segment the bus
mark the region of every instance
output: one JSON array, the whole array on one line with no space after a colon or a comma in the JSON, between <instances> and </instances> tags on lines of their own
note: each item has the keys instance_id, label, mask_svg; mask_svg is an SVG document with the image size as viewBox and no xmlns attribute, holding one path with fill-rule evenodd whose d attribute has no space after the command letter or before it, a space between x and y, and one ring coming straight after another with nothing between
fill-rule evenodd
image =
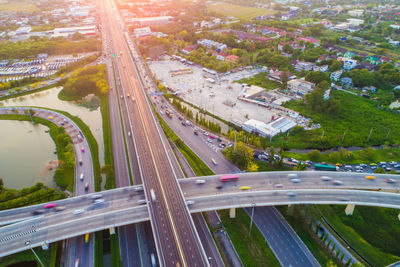
<instances>
[{"instance_id":1,"label":"bus","mask_svg":"<svg viewBox=\"0 0 400 267\"><path fill-rule=\"evenodd\" d=\"M89 233L86 233L85 236L85 243L88 243L89 241Z\"/></svg>"},{"instance_id":2,"label":"bus","mask_svg":"<svg viewBox=\"0 0 400 267\"><path fill-rule=\"evenodd\" d=\"M236 175L225 175L220 177L220 181L222 182L226 182L235 181L239 180L239 176L235 174Z\"/></svg>"},{"instance_id":3,"label":"bus","mask_svg":"<svg viewBox=\"0 0 400 267\"><path fill-rule=\"evenodd\" d=\"M332 171L336 171L336 166L327 165L319 164L314 164L315 170L319 170Z\"/></svg>"}]
</instances>

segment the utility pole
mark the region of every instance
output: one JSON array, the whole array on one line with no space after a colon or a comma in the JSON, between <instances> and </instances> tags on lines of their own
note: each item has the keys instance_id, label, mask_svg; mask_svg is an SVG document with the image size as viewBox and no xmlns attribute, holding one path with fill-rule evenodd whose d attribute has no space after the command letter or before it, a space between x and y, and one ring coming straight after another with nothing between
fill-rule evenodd
<instances>
[{"instance_id":1,"label":"utility pole","mask_svg":"<svg viewBox=\"0 0 400 267\"><path fill-rule=\"evenodd\" d=\"M324 134L324 129L321 136L321 142L323 140Z\"/></svg>"},{"instance_id":2,"label":"utility pole","mask_svg":"<svg viewBox=\"0 0 400 267\"><path fill-rule=\"evenodd\" d=\"M344 142L344 138L345 138L346 131L345 130L342 138L342 144Z\"/></svg>"},{"instance_id":3,"label":"utility pole","mask_svg":"<svg viewBox=\"0 0 400 267\"><path fill-rule=\"evenodd\" d=\"M252 208L251 219L249 233L249 238L251 235L251 233L253 221L254 211L255 207L255 203L252 203Z\"/></svg>"}]
</instances>

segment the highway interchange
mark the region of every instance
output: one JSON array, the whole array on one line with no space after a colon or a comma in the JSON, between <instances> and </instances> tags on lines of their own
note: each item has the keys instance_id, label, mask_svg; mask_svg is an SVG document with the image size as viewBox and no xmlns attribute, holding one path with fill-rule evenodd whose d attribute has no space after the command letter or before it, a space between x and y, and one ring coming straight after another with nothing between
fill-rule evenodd
<instances>
[{"instance_id":1,"label":"highway interchange","mask_svg":"<svg viewBox=\"0 0 400 267\"><path fill-rule=\"evenodd\" d=\"M269 172L267 173L256 173L240 174L240 181L224 183L223 189L217 189L215 185L220 185L219 176L202 177L206 182L200 185L196 183L197 178L179 180L186 199L194 202L190 207L191 213L236 207L268 206L294 204L345 204L368 205L395 208L400 208L400 194L390 192L397 192L400 181L397 175L376 175L376 180L368 180L364 178L365 174L348 173L298 172L298 178L303 180L299 183L294 183L287 177L296 172ZM105 191L101 193L101 197L105 200L103 204L93 204L93 194L61 200L56 203L67 207L64 211L56 212L50 210L48 214L32 217L19 217L27 220L0 228L0 242L8 246L0 246L0 257L5 255L40 245L45 241L51 242L111 227L146 221L149 217L146 207L139 199L143 199L143 192L140 185L136 186ZM9 211L1 211L0 216L5 221L9 221L10 213L18 217L17 210L21 210L21 214L28 214L27 208L33 211L44 206L43 204ZM328 175L333 179L340 179L344 183L338 186L320 179ZM79 201L79 208L86 211L76 216L74 212ZM239 188L243 185L252 185L254 189L244 191ZM394 179L395 183L386 183L387 178ZM278 188L273 186L280 182L284 187ZM289 192L296 192L295 196L288 195ZM36 232L28 232L33 228ZM375 190L384 190L389 192L379 191ZM29 240L29 244L24 243Z\"/></svg>"}]
</instances>

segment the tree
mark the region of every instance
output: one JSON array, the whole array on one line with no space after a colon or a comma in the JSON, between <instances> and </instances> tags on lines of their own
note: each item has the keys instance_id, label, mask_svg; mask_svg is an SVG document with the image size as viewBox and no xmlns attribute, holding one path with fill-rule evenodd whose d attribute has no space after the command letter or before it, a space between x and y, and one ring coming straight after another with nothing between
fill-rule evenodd
<instances>
[{"instance_id":1,"label":"tree","mask_svg":"<svg viewBox=\"0 0 400 267\"><path fill-rule=\"evenodd\" d=\"M236 165L241 169L243 169L247 168L252 161L253 157L253 149L252 149L242 142L237 142L234 149L230 147L226 149L226 156ZM253 165L249 167L253 168Z\"/></svg>"},{"instance_id":2,"label":"tree","mask_svg":"<svg viewBox=\"0 0 400 267\"><path fill-rule=\"evenodd\" d=\"M4 183L2 178L0 178L0 194L4 189Z\"/></svg>"},{"instance_id":3,"label":"tree","mask_svg":"<svg viewBox=\"0 0 400 267\"><path fill-rule=\"evenodd\" d=\"M318 84L323 81L329 81L330 79L327 73L325 73L321 71L311 71L306 74L305 79L307 81L312 82L316 84Z\"/></svg>"},{"instance_id":4,"label":"tree","mask_svg":"<svg viewBox=\"0 0 400 267\"><path fill-rule=\"evenodd\" d=\"M312 151L308 153L308 155L311 161L313 161L318 162L320 159L321 154L319 150L316 149L312 150Z\"/></svg>"},{"instance_id":5,"label":"tree","mask_svg":"<svg viewBox=\"0 0 400 267\"><path fill-rule=\"evenodd\" d=\"M334 72L340 70L342 68L342 64L341 62L337 60L333 60L329 67L329 71Z\"/></svg>"},{"instance_id":6,"label":"tree","mask_svg":"<svg viewBox=\"0 0 400 267\"><path fill-rule=\"evenodd\" d=\"M374 159L376 151L374 148L368 147L367 148L363 148L360 152L359 154L360 158L364 159L364 160L372 162Z\"/></svg>"},{"instance_id":7,"label":"tree","mask_svg":"<svg viewBox=\"0 0 400 267\"><path fill-rule=\"evenodd\" d=\"M299 162L293 169L295 171L305 171L307 169L307 165L303 163Z\"/></svg>"},{"instance_id":8,"label":"tree","mask_svg":"<svg viewBox=\"0 0 400 267\"><path fill-rule=\"evenodd\" d=\"M386 173L385 169L378 167L380 168L375 169L374 172L375 173L386 174Z\"/></svg>"},{"instance_id":9,"label":"tree","mask_svg":"<svg viewBox=\"0 0 400 267\"><path fill-rule=\"evenodd\" d=\"M293 50L292 46L290 44L286 44L283 46L283 50L285 53L292 54Z\"/></svg>"},{"instance_id":10,"label":"tree","mask_svg":"<svg viewBox=\"0 0 400 267\"><path fill-rule=\"evenodd\" d=\"M81 33L77 32L76 32L71 36L71 40L75 41L84 39L84 37Z\"/></svg>"}]
</instances>

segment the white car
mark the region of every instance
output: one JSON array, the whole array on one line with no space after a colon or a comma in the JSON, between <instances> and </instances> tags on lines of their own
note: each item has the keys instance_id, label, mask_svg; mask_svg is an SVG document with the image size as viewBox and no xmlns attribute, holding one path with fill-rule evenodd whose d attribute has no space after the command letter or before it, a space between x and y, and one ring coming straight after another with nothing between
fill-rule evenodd
<instances>
[{"instance_id":1,"label":"white car","mask_svg":"<svg viewBox=\"0 0 400 267\"><path fill-rule=\"evenodd\" d=\"M322 181L329 181L332 179L328 176L322 176L320 177Z\"/></svg>"},{"instance_id":2,"label":"white car","mask_svg":"<svg viewBox=\"0 0 400 267\"><path fill-rule=\"evenodd\" d=\"M95 201L94 199L94 204L99 204L104 203L104 199L96 199Z\"/></svg>"},{"instance_id":3,"label":"white car","mask_svg":"<svg viewBox=\"0 0 400 267\"><path fill-rule=\"evenodd\" d=\"M196 182L196 184L204 184L206 181L202 179L197 179Z\"/></svg>"},{"instance_id":4,"label":"white car","mask_svg":"<svg viewBox=\"0 0 400 267\"><path fill-rule=\"evenodd\" d=\"M78 215L84 212L84 210L82 209L76 209L78 210L74 210L73 214L76 215Z\"/></svg>"},{"instance_id":5,"label":"white car","mask_svg":"<svg viewBox=\"0 0 400 267\"><path fill-rule=\"evenodd\" d=\"M288 177L291 179L299 177L298 176L298 175L294 173L290 173L289 175L288 173Z\"/></svg>"},{"instance_id":6,"label":"white car","mask_svg":"<svg viewBox=\"0 0 400 267\"><path fill-rule=\"evenodd\" d=\"M193 200L190 200L186 201L186 203L187 205L191 205L195 203L195 201Z\"/></svg>"}]
</instances>

